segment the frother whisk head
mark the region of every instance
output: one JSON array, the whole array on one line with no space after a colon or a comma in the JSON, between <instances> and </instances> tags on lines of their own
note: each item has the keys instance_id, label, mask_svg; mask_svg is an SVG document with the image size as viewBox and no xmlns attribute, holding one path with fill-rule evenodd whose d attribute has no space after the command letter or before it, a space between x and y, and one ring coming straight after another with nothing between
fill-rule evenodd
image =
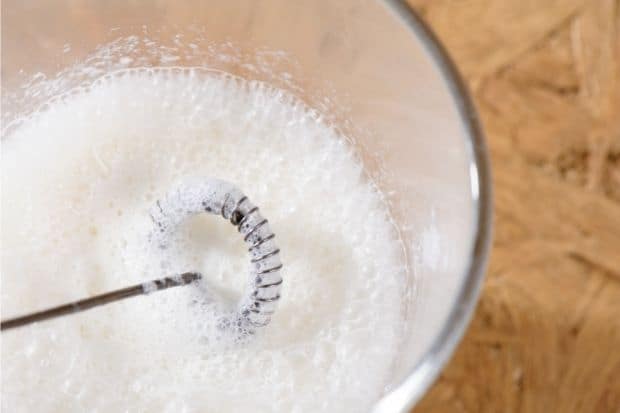
<instances>
[{"instance_id":1,"label":"frother whisk head","mask_svg":"<svg viewBox=\"0 0 620 413\"><path fill-rule=\"evenodd\" d=\"M279 258L280 250L276 245L274 240L275 236L269 227L268 220L261 215L258 208L240 190L230 183L215 179L208 179L182 185L157 202L150 215L155 227L152 234L155 241L164 249L170 241L170 237L180 223L191 215L206 212L220 215L231 222L243 236L244 240L249 246L251 268L250 273L250 287L240 301L234 314L222 315L222 326L232 326L243 332L251 333L257 328L268 324L279 300L282 282L280 272L282 265ZM79 312L134 296L143 295L173 287L188 285L200 279L201 275L195 272L189 272L151 281L18 317L1 321L1 331L61 316Z\"/></svg>"}]
</instances>

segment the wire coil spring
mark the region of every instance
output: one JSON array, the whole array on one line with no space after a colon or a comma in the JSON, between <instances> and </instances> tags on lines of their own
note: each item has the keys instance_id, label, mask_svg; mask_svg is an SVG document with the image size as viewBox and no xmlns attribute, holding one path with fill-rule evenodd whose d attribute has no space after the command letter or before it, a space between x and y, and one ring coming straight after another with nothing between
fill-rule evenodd
<instances>
[{"instance_id":1,"label":"wire coil spring","mask_svg":"<svg viewBox=\"0 0 620 413\"><path fill-rule=\"evenodd\" d=\"M183 220L192 215L205 212L222 216L233 224L249 246L248 250L251 264L250 276L250 286L240 301L230 323L243 330L252 332L255 328L266 326L270 321L279 301L283 280L280 275L282 264L280 260L280 251L275 242L275 234L271 231L268 220L262 216L257 206L233 184L215 179L208 179L189 184L182 185L157 202L155 207L151 210L151 217L157 228L156 233L161 246L165 247L169 241L170 235Z\"/></svg>"}]
</instances>

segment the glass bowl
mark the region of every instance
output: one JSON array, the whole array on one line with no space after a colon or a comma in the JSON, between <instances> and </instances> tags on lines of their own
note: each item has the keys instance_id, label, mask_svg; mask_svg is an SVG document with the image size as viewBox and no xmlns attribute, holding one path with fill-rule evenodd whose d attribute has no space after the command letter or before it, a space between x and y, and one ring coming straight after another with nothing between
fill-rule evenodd
<instances>
[{"instance_id":1,"label":"glass bowl","mask_svg":"<svg viewBox=\"0 0 620 413\"><path fill-rule=\"evenodd\" d=\"M491 235L491 182L486 149L475 110L453 64L431 31L404 1L345 0L341 1L237 0L198 1L184 0L59 0L55 1L7 0L2 3L2 137L9 135L23 116L42 106L59 93L81 87L107 72L132 67L167 66L200 66L266 82L291 92L315 109L345 135L364 163L366 173L382 191L403 241L407 266L406 332L401 350L381 398L368 410L378 412L407 411L427 390L456 347L474 310L484 273ZM78 65L91 70L65 70Z\"/></svg>"}]
</instances>

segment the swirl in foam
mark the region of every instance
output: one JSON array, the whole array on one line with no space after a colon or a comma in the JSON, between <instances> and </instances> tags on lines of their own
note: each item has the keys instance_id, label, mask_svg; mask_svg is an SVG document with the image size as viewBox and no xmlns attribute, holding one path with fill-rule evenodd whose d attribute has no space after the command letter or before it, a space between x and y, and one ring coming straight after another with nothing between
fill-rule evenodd
<instances>
[{"instance_id":1,"label":"swirl in foam","mask_svg":"<svg viewBox=\"0 0 620 413\"><path fill-rule=\"evenodd\" d=\"M198 271L205 275L205 285L150 295L2 335L2 407L8 411L202 411L232 412L247 411L362 411L382 393L398 350L401 329L404 276L400 245L379 194L365 178L360 165L342 138L296 99L264 84L195 71L124 71L98 81L82 93L66 96L20 124L2 143L2 312L7 316L174 273ZM242 346L232 345L217 324L215 315L230 310L246 286L247 248L228 222L202 213L182 222L166 250L148 240L152 225L148 209L187 176L216 176L237 184L266 214L283 250L287 281L271 325ZM208 296L214 289L223 300Z\"/></svg>"}]
</instances>

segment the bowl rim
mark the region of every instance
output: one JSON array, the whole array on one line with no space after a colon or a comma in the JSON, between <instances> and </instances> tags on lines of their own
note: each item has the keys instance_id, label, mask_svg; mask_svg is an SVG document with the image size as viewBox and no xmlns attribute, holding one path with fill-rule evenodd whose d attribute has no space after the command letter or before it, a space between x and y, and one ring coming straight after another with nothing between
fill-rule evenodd
<instances>
[{"instance_id":1,"label":"bowl rim","mask_svg":"<svg viewBox=\"0 0 620 413\"><path fill-rule=\"evenodd\" d=\"M466 268L466 276L461 285L453 305L444 324L421 359L416 364L409 375L378 401L373 408L372 412L406 412L418 402L435 381L442 369L450 359L469 324L477 304L487 265L492 236L492 179L488 152L481 124L470 94L457 68L444 47L429 26L405 0L382 0L388 8L422 45L437 68L454 101L467 138L466 146L471 159L469 167L476 223L470 255L470 260Z\"/></svg>"}]
</instances>

